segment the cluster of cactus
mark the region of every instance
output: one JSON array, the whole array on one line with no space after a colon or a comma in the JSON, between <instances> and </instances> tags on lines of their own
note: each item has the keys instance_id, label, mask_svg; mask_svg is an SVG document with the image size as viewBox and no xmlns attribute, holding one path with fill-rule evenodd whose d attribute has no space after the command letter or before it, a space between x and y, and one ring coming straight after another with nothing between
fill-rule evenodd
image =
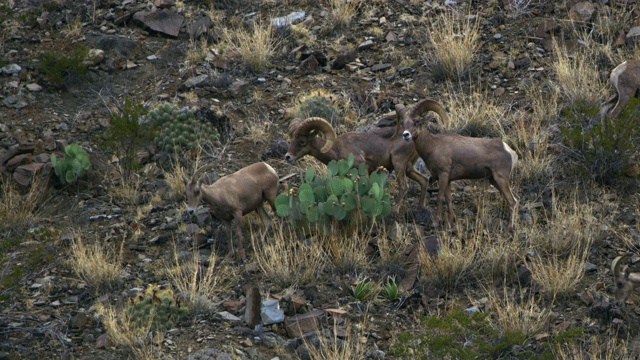
<instances>
[{"instance_id":1,"label":"cluster of cactus","mask_svg":"<svg viewBox=\"0 0 640 360\"><path fill-rule=\"evenodd\" d=\"M78 178L84 176L90 167L90 163L88 155L86 151L76 144L72 144L65 147L65 157L59 161L55 154L51 154L51 160L53 169L61 184L65 184L66 183L71 184L76 182Z\"/></svg>"},{"instance_id":2,"label":"cluster of cactus","mask_svg":"<svg viewBox=\"0 0 640 360\"><path fill-rule=\"evenodd\" d=\"M163 150L170 152L178 153L183 150L191 150L195 149L200 145L208 143L213 144L219 143L220 137L216 129L210 126L207 126L197 119L191 111L186 108L181 109L170 104L164 104L147 113L154 125L158 126L159 130L154 139L156 146Z\"/></svg>"},{"instance_id":3,"label":"cluster of cactus","mask_svg":"<svg viewBox=\"0 0 640 360\"><path fill-rule=\"evenodd\" d=\"M360 164L357 169L353 167L354 158L351 153L347 160L331 161L327 166L327 176L316 175L313 168L308 168L299 188L290 189L289 194L283 193L278 196L275 201L277 216L284 218L289 218L294 225L307 229L309 224L316 224L325 229L329 228L336 223L362 220L359 215L363 214L370 219L385 217L391 212L390 199L387 180L388 172L385 168L380 168L368 175L365 164Z\"/></svg>"},{"instance_id":4,"label":"cluster of cactus","mask_svg":"<svg viewBox=\"0 0 640 360\"><path fill-rule=\"evenodd\" d=\"M327 96L321 94L311 95L304 98L302 100L293 111L293 117L304 119L311 117L320 117L330 122L332 122L337 117L338 111L337 107L334 105L334 101L331 96Z\"/></svg>"},{"instance_id":5,"label":"cluster of cactus","mask_svg":"<svg viewBox=\"0 0 640 360\"><path fill-rule=\"evenodd\" d=\"M171 288L166 288L162 289L157 285L149 285L146 289L135 295L129 298L129 301L125 311L135 324L142 327L150 324L152 330L164 330L172 328L178 323L182 322L188 319L188 309L182 305L179 297L175 294Z\"/></svg>"}]
</instances>

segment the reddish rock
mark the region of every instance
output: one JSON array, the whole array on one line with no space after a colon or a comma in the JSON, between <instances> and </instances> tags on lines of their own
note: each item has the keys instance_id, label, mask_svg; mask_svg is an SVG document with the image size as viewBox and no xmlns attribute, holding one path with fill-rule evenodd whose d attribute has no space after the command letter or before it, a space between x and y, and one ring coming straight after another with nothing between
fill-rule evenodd
<instances>
[{"instance_id":1,"label":"reddish rock","mask_svg":"<svg viewBox=\"0 0 640 360\"><path fill-rule=\"evenodd\" d=\"M319 329L321 323L326 317L326 313L322 310L317 309L311 311L304 314L298 315L285 319L285 326L288 336L292 338L296 338L301 336L306 333Z\"/></svg>"}]
</instances>

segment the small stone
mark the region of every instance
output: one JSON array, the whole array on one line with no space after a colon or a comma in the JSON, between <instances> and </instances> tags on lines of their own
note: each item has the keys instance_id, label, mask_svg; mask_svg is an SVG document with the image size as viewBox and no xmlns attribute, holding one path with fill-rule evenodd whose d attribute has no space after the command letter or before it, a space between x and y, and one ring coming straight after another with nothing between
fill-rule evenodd
<instances>
[{"instance_id":1,"label":"small stone","mask_svg":"<svg viewBox=\"0 0 640 360\"><path fill-rule=\"evenodd\" d=\"M10 64L3 67L1 68L2 72L8 75L16 74L20 72L21 71L21 67L17 64Z\"/></svg>"},{"instance_id":2,"label":"small stone","mask_svg":"<svg viewBox=\"0 0 640 360\"><path fill-rule=\"evenodd\" d=\"M26 87L29 91L34 92L38 92L42 90L43 88L43 87L36 83L29 83L31 84L27 84Z\"/></svg>"}]
</instances>

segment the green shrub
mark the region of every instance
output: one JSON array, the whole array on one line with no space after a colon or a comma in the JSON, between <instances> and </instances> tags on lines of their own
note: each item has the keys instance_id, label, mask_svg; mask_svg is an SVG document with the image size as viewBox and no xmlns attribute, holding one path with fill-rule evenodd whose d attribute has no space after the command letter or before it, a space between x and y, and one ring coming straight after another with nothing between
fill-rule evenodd
<instances>
[{"instance_id":1,"label":"green shrub","mask_svg":"<svg viewBox=\"0 0 640 360\"><path fill-rule=\"evenodd\" d=\"M579 173L591 178L597 183L603 185L612 185L622 176L629 165L632 158L638 154L639 148L640 127L637 120L640 115L638 108L639 99L633 99L618 118L605 117L601 120L598 115L600 108L596 105L577 104L564 109L561 113L559 126L563 141L569 151Z\"/></svg>"},{"instance_id":2,"label":"green shrub","mask_svg":"<svg viewBox=\"0 0 640 360\"><path fill-rule=\"evenodd\" d=\"M299 188L292 188L288 194L282 193L275 199L276 211L279 217L290 219L293 225L304 230L310 230L313 224L329 232L344 223L357 223L363 220L363 216L368 219L383 218L389 215L391 210L387 178L388 172L383 167L368 175L365 165L361 163L357 170L353 167L354 159L352 153L347 160L331 161L327 166L328 170L326 176L315 175L313 168L308 168Z\"/></svg>"},{"instance_id":3,"label":"green shrub","mask_svg":"<svg viewBox=\"0 0 640 360\"><path fill-rule=\"evenodd\" d=\"M320 117L332 123L337 118L338 110L334 104L334 100L329 96L319 93L316 95L312 95L304 97L299 104L292 109L292 114L294 118L305 119L311 117Z\"/></svg>"},{"instance_id":4,"label":"green shrub","mask_svg":"<svg viewBox=\"0 0 640 360\"><path fill-rule=\"evenodd\" d=\"M54 171L61 184L72 184L76 182L78 178L84 176L90 167L90 163L87 152L78 145L76 144L72 144L65 147L65 156L62 160L58 160L55 154L51 154L51 160Z\"/></svg>"},{"instance_id":5,"label":"green shrub","mask_svg":"<svg viewBox=\"0 0 640 360\"><path fill-rule=\"evenodd\" d=\"M170 329L180 323L188 320L188 310L181 302L178 296L174 294L173 290L170 288L161 289L158 285L150 285L144 290L138 294L129 298L128 305L125 310L135 324L141 326L145 326L151 323L151 330L163 330Z\"/></svg>"},{"instance_id":6,"label":"green shrub","mask_svg":"<svg viewBox=\"0 0 640 360\"><path fill-rule=\"evenodd\" d=\"M151 120L160 130L155 137L155 142L158 147L169 152L179 153L184 150L194 150L203 143L218 144L220 140L220 136L216 130L210 126L206 126L194 116L193 112L187 109L179 109L178 107L168 104L163 104L158 107L149 113Z\"/></svg>"},{"instance_id":7,"label":"green shrub","mask_svg":"<svg viewBox=\"0 0 640 360\"><path fill-rule=\"evenodd\" d=\"M70 79L83 78L87 70L87 66L83 64L83 62L88 53L88 49L85 47L79 46L74 48L73 52L69 55L56 52L46 52L40 56L40 66L46 78L54 85L58 87L62 87L66 85Z\"/></svg>"},{"instance_id":8,"label":"green shrub","mask_svg":"<svg viewBox=\"0 0 640 360\"><path fill-rule=\"evenodd\" d=\"M399 288L395 277L389 277L383 287L380 293L382 297L388 300L393 301L397 300L400 297Z\"/></svg>"},{"instance_id":9,"label":"green shrub","mask_svg":"<svg viewBox=\"0 0 640 360\"><path fill-rule=\"evenodd\" d=\"M158 128L150 122L142 121L147 113L146 109L141 101L137 101L130 98L125 98L123 104L117 106L118 111L113 112L109 115L110 125L104 134L103 145L114 152L119 159L121 165L126 172L140 168L137 159L137 151L145 145L152 141Z\"/></svg>"}]
</instances>

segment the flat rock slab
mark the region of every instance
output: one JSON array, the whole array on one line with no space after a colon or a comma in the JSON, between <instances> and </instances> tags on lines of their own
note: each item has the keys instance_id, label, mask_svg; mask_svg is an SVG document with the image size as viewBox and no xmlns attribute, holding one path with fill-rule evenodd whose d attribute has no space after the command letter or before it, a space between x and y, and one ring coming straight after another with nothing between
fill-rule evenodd
<instances>
[{"instance_id":1,"label":"flat rock slab","mask_svg":"<svg viewBox=\"0 0 640 360\"><path fill-rule=\"evenodd\" d=\"M184 20L182 16L176 13L166 10L161 10L159 11L139 11L133 15L133 20L152 30L172 36L177 37Z\"/></svg>"}]
</instances>

